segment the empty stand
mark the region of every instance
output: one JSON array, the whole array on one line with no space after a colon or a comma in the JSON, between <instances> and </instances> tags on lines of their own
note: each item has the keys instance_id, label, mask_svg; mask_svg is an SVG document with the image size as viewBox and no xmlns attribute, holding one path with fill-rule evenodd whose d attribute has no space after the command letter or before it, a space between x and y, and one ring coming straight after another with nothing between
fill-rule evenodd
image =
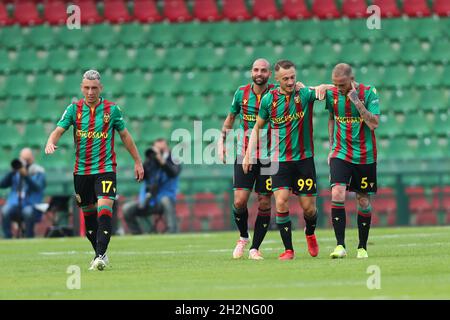
<instances>
[{"instance_id":1,"label":"empty stand","mask_svg":"<svg viewBox=\"0 0 450 320\"><path fill-rule=\"evenodd\" d=\"M164 16L171 22L184 22L192 20L192 17L188 9L184 0L165 0L164 3Z\"/></svg>"},{"instance_id":2,"label":"empty stand","mask_svg":"<svg viewBox=\"0 0 450 320\"><path fill-rule=\"evenodd\" d=\"M45 2L44 7L44 20L47 22L52 25L61 25L66 23L68 17L67 12L67 6L65 2L61 0L51 0L53 1L49 1Z\"/></svg>"},{"instance_id":3,"label":"empty stand","mask_svg":"<svg viewBox=\"0 0 450 320\"><path fill-rule=\"evenodd\" d=\"M261 0L259 1L255 1L253 7L253 16L261 20L270 20L277 19L281 16L276 3L275 0Z\"/></svg>"},{"instance_id":4,"label":"empty stand","mask_svg":"<svg viewBox=\"0 0 450 320\"><path fill-rule=\"evenodd\" d=\"M340 13L334 0L315 0L312 5L312 11L313 15L314 15L320 19L331 19L338 18L340 17Z\"/></svg>"},{"instance_id":5,"label":"empty stand","mask_svg":"<svg viewBox=\"0 0 450 320\"><path fill-rule=\"evenodd\" d=\"M397 4L397 0L373 0L373 4L381 8L381 17L388 17L388 18L401 16L401 12Z\"/></svg>"},{"instance_id":6,"label":"empty stand","mask_svg":"<svg viewBox=\"0 0 450 320\"><path fill-rule=\"evenodd\" d=\"M16 1L14 8L14 18L16 22L23 26L30 25L35 25L43 23L43 21L39 14L37 10L36 5L33 1L24 0L22 1Z\"/></svg>"},{"instance_id":7,"label":"empty stand","mask_svg":"<svg viewBox=\"0 0 450 320\"><path fill-rule=\"evenodd\" d=\"M155 0L135 0L134 3L133 15L136 20L142 23L152 23L159 22L163 20L162 16L158 10Z\"/></svg>"},{"instance_id":8,"label":"empty stand","mask_svg":"<svg viewBox=\"0 0 450 320\"><path fill-rule=\"evenodd\" d=\"M282 9L281 9L283 16L293 20L302 19L308 19L312 17L312 14L308 8L307 4L306 4L305 0L286 0L282 1Z\"/></svg>"},{"instance_id":9,"label":"empty stand","mask_svg":"<svg viewBox=\"0 0 450 320\"><path fill-rule=\"evenodd\" d=\"M433 3L433 12L442 17L450 16L450 2L446 0L434 0Z\"/></svg>"},{"instance_id":10,"label":"empty stand","mask_svg":"<svg viewBox=\"0 0 450 320\"><path fill-rule=\"evenodd\" d=\"M431 13L427 0L404 0L403 3L403 12L407 15L413 17L421 17L430 16Z\"/></svg>"},{"instance_id":11,"label":"empty stand","mask_svg":"<svg viewBox=\"0 0 450 320\"><path fill-rule=\"evenodd\" d=\"M96 2L92 0L75 0L74 3L80 7L80 11L82 12L81 17L81 23L84 24L92 24L99 23L103 21L103 19L99 14L97 10Z\"/></svg>"},{"instance_id":12,"label":"empty stand","mask_svg":"<svg viewBox=\"0 0 450 320\"><path fill-rule=\"evenodd\" d=\"M368 16L367 10L368 4L367 6L366 0L343 0L342 5L342 14L350 18L362 18Z\"/></svg>"},{"instance_id":13,"label":"empty stand","mask_svg":"<svg viewBox=\"0 0 450 320\"><path fill-rule=\"evenodd\" d=\"M223 6L222 11L224 18L225 18L231 21L236 21L247 20L251 18L251 16L244 0L223 0Z\"/></svg>"},{"instance_id":14,"label":"empty stand","mask_svg":"<svg viewBox=\"0 0 450 320\"><path fill-rule=\"evenodd\" d=\"M126 4L124 0L105 0L104 3L104 19L111 23L123 23L131 21L131 17L128 11Z\"/></svg>"},{"instance_id":15,"label":"empty stand","mask_svg":"<svg viewBox=\"0 0 450 320\"><path fill-rule=\"evenodd\" d=\"M206 22L219 21L222 17L222 16L218 9L217 4L215 0L195 0L193 7L193 14L195 18L201 21Z\"/></svg>"}]
</instances>

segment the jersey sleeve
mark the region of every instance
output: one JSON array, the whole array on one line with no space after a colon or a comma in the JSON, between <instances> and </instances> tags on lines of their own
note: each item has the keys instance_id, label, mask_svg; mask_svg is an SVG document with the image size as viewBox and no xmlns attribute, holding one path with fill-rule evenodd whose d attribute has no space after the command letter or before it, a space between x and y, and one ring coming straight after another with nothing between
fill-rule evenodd
<instances>
[{"instance_id":1,"label":"jersey sleeve","mask_svg":"<svg viewBox=\"0 0 450 320\"><path fill-rule=\"evenodd\" d=\"M262 99L260 105L260 106L258 114L259 117L267 121L269 120L270 116L270 109L273 98L272 99L272 94L266 94Z\"/></svg>"},{"instance_id":2,"label":"jersey sleeve","mask_svg":"<svg viewBox=\"0 0 450 320\"><path fill-rule=\"evenodd\" d=\"M329 113L333 114L334 113L333 106L333 100L332 96L329 91L327 91L325 97L325 101L326 101L325 105L325 109L329 111Z\"/></svg>"},{"instance_id":3,"label":"jersey sleeve","mask_svg":"<svg viewBox=\"0 0 450 320\"><path fill-rule=\"evenodd\" d=\"M72 104L66 108L66 109L57 124L58 127L61 127L66 130L73 124L74 115L75 111L75 106Z\"/></svg>"},{"instance_id":4,"label":"jersey sleeve","mask_svg":"<svg viewBox=\"0 0 450 320\"><path fill-rule=\"evenodd\" d=\"M120 132L120 131L124 130L126 126L124 121L123 116L121 109L117 104L114 109L113 116L113 128Z\"/></svg>"},{"instance_id":5,"label":"jersey sleeve","mask_svg":"<svg viewBox=\"0 0 450 320\"><path fill-rule=\"evenodd\" d=\"M300 89L302 94L304 95L305 99L308 103L316 101L317 99L316 100L315 88L311 87L306 87L301 89Z\"/></svg>"},{"instance_id":6,"label":"jersey sleeve","mask_svg":"<svg viewBox=\"0 0 450 320\"><path fill-rule=\"evenodd\" d=\"M242 96L242 90L238 89L235 93L233 99L230 110L230 113L236 115L240 113Z\"/></svg>"},{"instance_id":7,"label":"jersey sleeve","mask_svg":"<svg viewBox=\"0 0 450 320\"><path fill-rule=\"evenodd\" d=\"M380 115L379 101L379 97L377 93L377 91L375 87L371 87L367 96L366 109L370 112L375 115Z\"/></svg>"}]
</instances>

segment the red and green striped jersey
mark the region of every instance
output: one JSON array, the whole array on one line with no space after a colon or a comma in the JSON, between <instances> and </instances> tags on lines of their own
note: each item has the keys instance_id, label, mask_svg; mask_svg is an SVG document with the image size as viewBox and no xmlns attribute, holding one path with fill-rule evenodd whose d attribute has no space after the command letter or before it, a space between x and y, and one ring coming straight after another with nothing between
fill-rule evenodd
<instances>
[{"instance_id":1,"label":"red and green striped jersey","mask_svg":"<svg viewBox=\"0 0 450 320\"><path fill-rule=\"evenodd\" d=\"M237 154L244 157L248 145L251 132L256 122L256 117L258 114L262 97L272 89L274 88L274 84L269 84L267 89L262 94L258 95L253 91L253 84L248 84L239 87L235 93L232 103L230 113L235 115L240 114L240 122L237 146ZM260 158L268 158L268 149L266 146L262 148L258 148L259 152L258 153ZM262 129L269 129L266 127Z\"/></svg>"},{"instance_id":2,"label":"red and green striped jersey","mask_svg":"<svg viewBox=\"0 0 450 320\"><path fill-rule=\"evenodd\" d=\"M314 156L313 133L313 126L312 121L314 100L316 100L315 94L315 90L311 88L303 88L288 95L284 95L277 89L272 90L262 99L259 116L270 123L271 144L270 155L272 161L284 162L302 160Z\"/></svg>"},{"instance_id":3,"label":"red and green striped jersey","mask_svg":"<svg viewBox=\"0 0 450 320\"><path fill-rule=\"evenodd\" d=\"M116 156L114 150L114 130L121 131L125 129L125 125L120 107L114 103L101 98L100 102L96 107L92 109L84 103L83 99L69 105L62 116L57 125L67 130L72 124L74 128L74 139L76 150L76 157L74 170L74 174L79 175L89 175L108 172L116 172Z\"/></svg>"},{"instance_id":4,"label":"red and green striped jersey","mask_svg":"<svg viewBox=\"0 0 450 320\"><path fill-rule=\"evenodd\" d=\"M326 99L326 107L334 117L334 142L332 148L332 158L339 158L346 161L357 164L369 164L377 161L377 153L375 133L366 125L357 109L347 96L342 94L336 88L331 90L327 90ZM364 104L368 111L375 115L380 115L379 104L379 99L375 87L367 86L359 83L357 90L359 98Z\"/></svg>"}]
</instances>

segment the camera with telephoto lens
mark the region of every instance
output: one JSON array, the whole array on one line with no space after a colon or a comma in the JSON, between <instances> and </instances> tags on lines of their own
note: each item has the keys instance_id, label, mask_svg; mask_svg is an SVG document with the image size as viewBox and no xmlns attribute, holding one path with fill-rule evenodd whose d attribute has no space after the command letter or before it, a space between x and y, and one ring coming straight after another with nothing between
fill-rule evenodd
<instances>
[{"instance_id":1,"label":"camera with telephoto lens","mask_svg":"<svg viewBox=\"0 0 450 320\"><path fill-rule=\"evenodd\" d=\"M20 159L13 159L11 162L11 166L14 171L20 170L21 168L25 166L25 163Z\"/></svg>"}]
</instances>

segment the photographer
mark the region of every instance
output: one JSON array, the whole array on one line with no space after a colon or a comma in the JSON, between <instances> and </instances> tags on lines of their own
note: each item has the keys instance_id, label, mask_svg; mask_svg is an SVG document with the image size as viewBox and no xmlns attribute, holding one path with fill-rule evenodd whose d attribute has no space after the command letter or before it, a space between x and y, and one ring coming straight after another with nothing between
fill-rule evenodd
<instances>
[{"instance_id":1,"label":"photographer","mask_svg":"<svg viewBox=\"0 0 450 320\"><path fill-rule=\"evenodd\" d=\"M180 165L174 163L166 140L161 138L154 141L151 148L145 151L144 174L144 182L140 189L139 200L126 203L123 208L124 217L132 234L141 234L142 232L136 217L147 217L153 214L164 215L167 223L167 231L175 234L178 230L175 208L176 195L178 184L178 177L181 170Z\"/></svg>"},{"instance_id":2,"label":"photographer","mask_svg":"<svg viewBox=\"0 0 450 320\"><path fill-rule=\"evenodd\" d=\"M12 238L11 225L12 220L20 223L25 222L25 235L28 239L34 237L34 224L41 219L42 213L35 209L34 205L41 203L44 195L44 190L46 185L44 168L34 163L34 157L31 148L25 148L21 150L19 159L14 159L11 163L12 171L5 176L0 182L0 188L12 188L2 209L2 225L5 238Z\"/></svg>"}]
</instances>

